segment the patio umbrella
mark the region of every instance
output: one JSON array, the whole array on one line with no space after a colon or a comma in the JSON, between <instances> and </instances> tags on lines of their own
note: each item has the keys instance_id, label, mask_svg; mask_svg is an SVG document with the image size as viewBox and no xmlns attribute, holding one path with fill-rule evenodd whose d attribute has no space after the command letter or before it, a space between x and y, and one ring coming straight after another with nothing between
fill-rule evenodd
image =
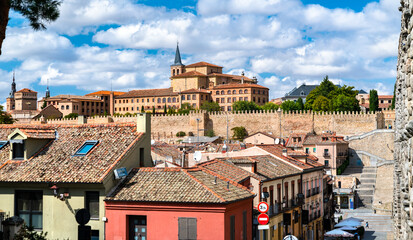
<instances>
[{"instance_id":1,"label":"patio umbrella","mask_svg":"<svg viewBox=\"0 0 413 240\"><path fill-rule=\"evenodd\" d=\"M340 228L339 229L339 230L348 231L354 231L358 229L355 227L349 226L345 226Z\"/></svg>"},{"instance_id":2,"label":"patio umbrella","mask_svg":"<svg viewBox=\"0 0 413 240\"><path fill-rule=\"evenodd\" d=\"M344 221L344 220L340 222L333 227L338 228L346 226L357 227L361 226L361 222L352 220Z\"/></svg>"},{"instance_id":3,"label":"patio umbrella","mask_svg":"<svg viewBox=\"0 0 413 240\"><path fill-rule=\"evenodd\" d=\"M327 232L323 235L326 237L354 237L354 235L345 231L338 229L334 229L334 230Z\"/></svg>"}]
</instances>

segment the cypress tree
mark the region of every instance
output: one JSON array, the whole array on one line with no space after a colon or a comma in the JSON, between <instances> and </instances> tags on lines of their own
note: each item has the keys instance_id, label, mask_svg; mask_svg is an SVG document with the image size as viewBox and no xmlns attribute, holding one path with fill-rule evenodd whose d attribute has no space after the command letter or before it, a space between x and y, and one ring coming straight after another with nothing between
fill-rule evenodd
<instances>
[{"instance_id":1,"label":"cypress tree","mask_svg":"<svg viewBox=\"0 0 413 240\"><path fill-rule=\"evenodd\" d=\"M369 106L369 110L370 112L374 112L378 111L379 106L378 95L376 90L372 89L371 91L370 89Z\"/></svg>"}]
</instances>

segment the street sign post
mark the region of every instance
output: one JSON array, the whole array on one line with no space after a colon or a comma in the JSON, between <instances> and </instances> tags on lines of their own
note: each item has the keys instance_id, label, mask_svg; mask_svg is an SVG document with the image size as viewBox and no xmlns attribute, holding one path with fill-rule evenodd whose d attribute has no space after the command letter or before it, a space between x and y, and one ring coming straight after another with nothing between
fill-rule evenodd
<instances>
[{"instance_id":1,"label":"street sign post","mask_svg":"<svg viewBox=\"0 0 413 240\"><path fill-rule=\"evenodd\" d=\"M268 211L269 207L267 203L265 202L260 202L258 205L258 211L261 213L266 213Z\"/></svg>"},{"instance_id":2,"label":"street sign post","mask_svg":"<svg viewBox=\"0 0 413 240\"><path fill-rule=\"evenodd\" d=\"M267 214L263 213L259 215L258 214L258 219L257 219L259 223L259 224L264 225L265 225L269 222L269 218Z\"/></svg>"}]
</instances>

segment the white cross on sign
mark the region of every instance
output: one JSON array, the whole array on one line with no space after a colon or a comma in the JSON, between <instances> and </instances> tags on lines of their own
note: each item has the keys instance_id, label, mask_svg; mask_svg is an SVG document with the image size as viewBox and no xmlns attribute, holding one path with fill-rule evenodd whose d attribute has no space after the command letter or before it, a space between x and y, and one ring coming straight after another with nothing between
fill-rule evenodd
<instances>
[{"instance_id":1,"label":"white cross on sign","mask_svg":"<svg viewBox=\"0 0 413 240\"><path fill-rule=\"evenodd\" d=\"M258 205L258 211L261 213L266 213L268 211L269 207L267 203L265 202L260 202Z\"/></svg>"}]
</instances>

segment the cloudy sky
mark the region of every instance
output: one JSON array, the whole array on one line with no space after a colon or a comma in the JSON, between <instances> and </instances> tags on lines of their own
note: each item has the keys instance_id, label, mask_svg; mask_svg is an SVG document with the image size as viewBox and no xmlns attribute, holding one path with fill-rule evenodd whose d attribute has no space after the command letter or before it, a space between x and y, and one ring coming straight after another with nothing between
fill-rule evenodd
<instances>
[{"instance_id":1,"label":"cloudy sky","mask_svg":"<svg viewBox=\"0 0 413 240\"><path fill-rule=\"evenodd\" d=\"M67 93L82 95L93 91L110 89L124 91L141 88L153 88L170 87L169 67L173 62L176 45L178 40L184 64L205 61L224 66L224 72L238 74L244 71L248 77L257 76L259 83L270 88L270 98L280 97L302 83L312 84L319 83L326 74L335 82L366 90L377 89L380 94L392 94L396 75L397 49L400 25L399 1L391 0L243 0L64 0L61 6L61 16L57 21L49 25L46 31L33 31L19 14L12 12L0 59L0 103L4 103L9 91L14 69L18 89L27 87L39 92L39 97L43 97L48 79L52 95Z\"/></svg>"}]
</instances>

